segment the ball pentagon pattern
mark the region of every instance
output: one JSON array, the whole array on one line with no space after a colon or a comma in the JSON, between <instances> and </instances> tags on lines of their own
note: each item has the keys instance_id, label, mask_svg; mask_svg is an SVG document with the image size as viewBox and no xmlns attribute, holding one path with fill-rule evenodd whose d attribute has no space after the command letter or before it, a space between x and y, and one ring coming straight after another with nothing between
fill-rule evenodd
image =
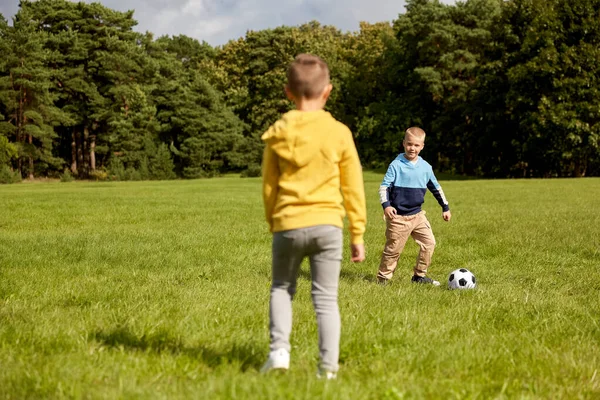
<instances>
[{"instance_id":1,"label":"ball pentagon pattern","mask_svg":"<svg viewBox=\"0 0 600 400\"><path fill-rule=\"evenodd\" d=\"M451 272L448 278L448 288L453 290L454 289L472 289L476 287L476 278L472 272L465 268L461 268Z\"/></svg>"}]
</instances>

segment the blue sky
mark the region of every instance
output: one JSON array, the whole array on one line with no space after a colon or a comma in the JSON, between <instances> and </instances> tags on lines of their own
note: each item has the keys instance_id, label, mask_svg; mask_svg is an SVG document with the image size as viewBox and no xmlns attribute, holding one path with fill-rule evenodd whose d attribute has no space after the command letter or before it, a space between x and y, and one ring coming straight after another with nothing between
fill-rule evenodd
<instances>
[{"instance_id":1,"label":"blue sky","mask_svg":"<svg viewBox=\"0 0 600 400\"><path fill-rule=\"evenodd\" d=\"M333 25L344 31L357 31L359 26L359 21L377 22L382 21L391 21L404 11L405 1L391 0L175 0L96 0L107 7L122 11L133 9L135 18L138 22L137 30L143 32L148 31L153 32L156 36L184 34L214 45L221 45L232 39L243 37L248 30L258 30L285 25L297 25L313 20L329 25ZM0 11L9 22L18 9L18 0L0 0ZM445 3L454 3L454 0L441 0Z\"/></svg>"}]
</instances>

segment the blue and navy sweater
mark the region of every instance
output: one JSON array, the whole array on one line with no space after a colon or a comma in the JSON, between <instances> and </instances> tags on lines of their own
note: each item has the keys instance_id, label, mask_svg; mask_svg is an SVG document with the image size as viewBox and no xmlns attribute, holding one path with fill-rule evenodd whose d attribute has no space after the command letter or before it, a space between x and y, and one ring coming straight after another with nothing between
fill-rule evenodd
<instances>
[{"instance_id":1,"label":"blue and navy sweater","mask_svg":"<svg viewBox=\"0 0 600 400\"><path fill-rule=\"evenodd\" d=\"M419 157L415 165L404 157L404 153L400 153L390 164L379 189L380 201L384 209L390 205L394 207L399 215L414 215L421 211L421 206L424 202L424 199L427 189L429 189L444 211L449 211L449 206L443 191L434 174L431 165Z\"/></svg>"}]
</instances>

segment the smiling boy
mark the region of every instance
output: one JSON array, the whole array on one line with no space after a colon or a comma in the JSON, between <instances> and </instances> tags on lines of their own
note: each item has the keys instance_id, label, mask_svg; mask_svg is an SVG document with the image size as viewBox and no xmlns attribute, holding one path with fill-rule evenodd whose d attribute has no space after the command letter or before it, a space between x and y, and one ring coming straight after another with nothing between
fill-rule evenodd
<instances>
[{"instance_id":1,"label":"smiling boy","mask_svg":"<svg viewBox=\"0 0 600 400\"><path fill-rule=\"evenodd\" d=\"M449 221L451 217L449 206L443 191L434 174L431 165L421 158L419 154L423 148L426 134L421 128L413 127L406 130L403 145L405 152L399 155L390 163L379 190L380 201L384 210L386 222L386 241L377 276L378 282L384 284L391 280L399 258L410 235L420 247L413 273L412 282L439 285L439 282L426 277L435 246L435 239L430 224L421 208L428 188L442 207L442 216L445 221Z\"/></svg>"}]
</instances>

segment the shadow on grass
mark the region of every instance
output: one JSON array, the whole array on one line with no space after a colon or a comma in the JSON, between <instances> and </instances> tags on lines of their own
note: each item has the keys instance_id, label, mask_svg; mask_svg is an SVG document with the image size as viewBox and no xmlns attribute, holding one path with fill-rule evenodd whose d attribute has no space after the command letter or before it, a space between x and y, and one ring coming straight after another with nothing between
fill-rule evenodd
<instances>
[{"instance_id":1,"label":"shadow on grass","mask_svg":"<svg viewBox=\"0 0 600 400\"><path fill-rule=\"evenodd\" d=\"M355 281L359 281L375 283L377 282L376 276L376 272L371 271L367 272L363 271L362 272L358 271L346 270L342 269L340 274L340 278L344 280Z\"/></svg>"},{"instance_id":2,"label":"shadow on grass","mask_svg":"<svg viewBox=\"0 0 600 400\"><path fill-rule=\"evenodd\" d=\"M120 349L156 353L169 353L175 355L184 355L198 360L211 368L229 364L235 361L239 361L241 371L246 371L250 369L258 369L262 363L264 355L264 347L253 342L240 344L234 343L224 348L218 348L214 346L203 344L195 346L190 346L183 343L181 338L175 337L167 331L162 330L149 334L136 335L128 326L122 326L109 330L98 330L88 335L88 340L98 342L105 346Z\"/></svg>"},{"instance_id":3,"label":"shadow on grass","mask_svg":"<svg viewBox=\"0 0 600 400\"><path fill-rule=\"evenodd\" d=\"M377 282L376 277L376 272L374 273L370 271L368 273L363 271L354 271L342 268L340 274L340 280L353 281L359 281L375 283ZM299 278L305 279L311 282L311 274L309 270L301 269L298 274Z\"/></svg>"}]
</instances>

